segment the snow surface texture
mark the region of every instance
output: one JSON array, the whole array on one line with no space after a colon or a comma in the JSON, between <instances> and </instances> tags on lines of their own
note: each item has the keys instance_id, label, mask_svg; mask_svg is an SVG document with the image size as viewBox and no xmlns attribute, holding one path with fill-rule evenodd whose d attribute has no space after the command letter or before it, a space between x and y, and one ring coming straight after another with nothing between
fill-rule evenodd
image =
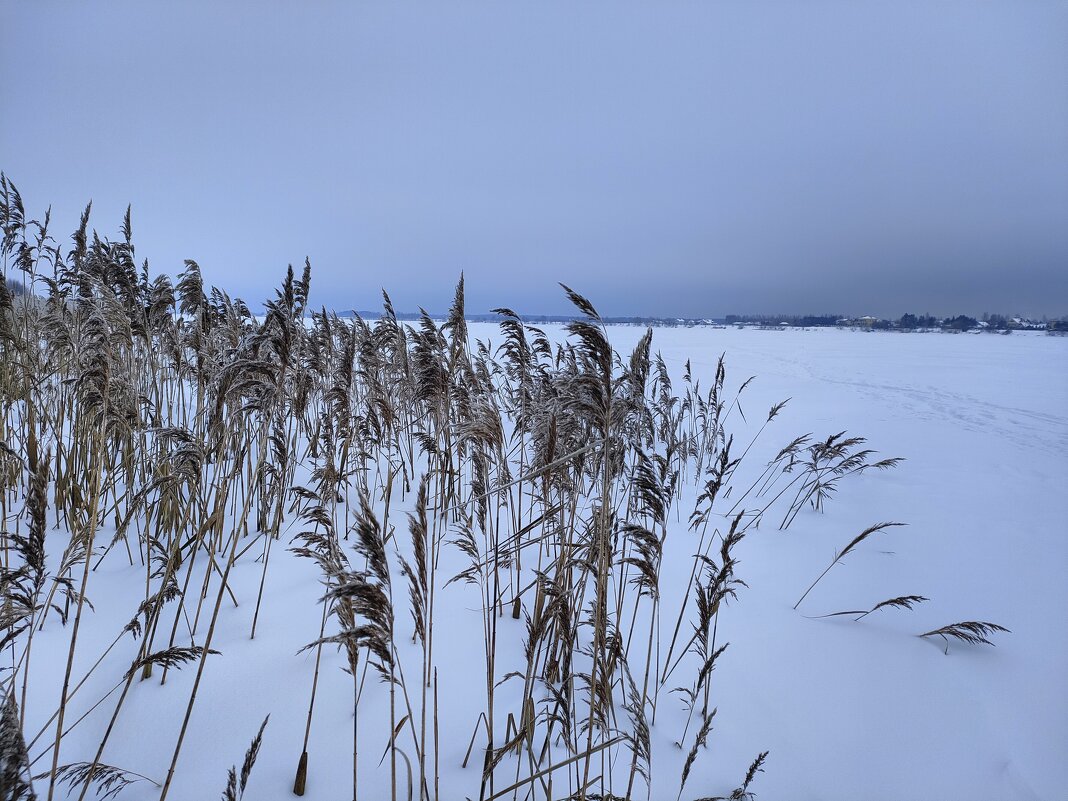
<instances>
[{"instance_id":1,"label":"snow surface texture","mask_svg":"<svg viewBox=\"0 0 1068 801\"><path fill-rule=\"evenodd\" d=\"M792 437L810 431L817 439L842 430L865 437L879 455L906 458L896 469L851 477L820 514L807 507L784 533L774 510L738 546L737 576L749 584L720 616L719 641L731 643L713 671L711 705L718 708L706 749L698 756L682 798L729 794L759 751L771 753L750 789L761 799L997 799L1064 799L1068 782L1068 626L1068 530L1068 340L1038 335L986 336L696 329L655 329L653 343L679 379L686 358L703 387L710 384L719 354L725 351L729 390L754 374L741 405L749 423L732 414L728 431L746 444L776 401L793 398L760 439L745 468L752 476ZM279 547L272 557L257 638L248 636L261 566L250 557L237 562L230 580L241 605L224 604L212 646L223 654L209 658L170 798L215 799L267 713L271 715L246 798L289 799L301 746L316 652L299 650L318 635L322 586L316 565ZM478 796L480 757L459 768L486 695L478 593L454 583L438 592L434 637L440 686L441 798ZM134 684L104 761L163 780L196 670L189 668ZM325 648L310 746L307 799L351 797L352 692L343 654ZM131 598L143 597L144 571L116 553L103 563L89 586L95 610L84 619L73 677L81 677L131 616ZM31 737L54 711L64 671L69 632L52 621L35 641L25 730ZM674 746L686 719L670 682L661 695L652 740L652 799L675 799L685 753ZM389 714L386 687L369 677L361 708L361 798L389 797L389 759L374 768L386 745L381 716ZM670 527L662 573L664 616L674 621L697 541L685 523L696 496L691 475ZM67 721L75 720L122 676L136 647L128 638L115 648L72 703ZM963 644L914 635L961 620L990 620L1012 630L995 638L996 648ZM64 740L61 763L91 760L113 706L110 699ZM791 606L844 545L867 526L892 519L909 525L874 534L827 574L795 612ZM499 672L521 669L524 622L506 614L500 623ZM869 606L900 595L925 595L931 600L910 610L883 610L860 621L813 616ZM628 355L643 329L609 328L615 349ZM122 792L127 801L156 798L159 791L142 781ZM415 493L395 500L391 518L401 530ZM496 326L472 324L471 337L500 343ZM453 548L446 546L441 576L464 564ZM48 551L53 559L66 540L63 531L49 531ZM396 613L402 640L410 643L410 619L402 606ZM514 682L501 686L499 709L509 709ZM418 676L417 650L400 653ZM497 788L516 769L502 766ZM33 767L47 772L50 753ZM299 528L284 529L282 546ZM49 736L30 751L35 758Z\"/></svg>"}]
</instances>

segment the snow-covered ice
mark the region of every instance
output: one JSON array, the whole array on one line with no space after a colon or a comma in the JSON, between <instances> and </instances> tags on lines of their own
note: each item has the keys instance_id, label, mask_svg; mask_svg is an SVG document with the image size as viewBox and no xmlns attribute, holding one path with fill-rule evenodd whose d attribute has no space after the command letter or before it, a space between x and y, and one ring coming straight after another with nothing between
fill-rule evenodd
<instances>
[{"instance_id":1,"label":"snow-covered ice","mask_svg":"<svg viewBox=\"0 0 1068 801\"><path fill-rule=\"evenodd\" d=\"M1064 799L1068 776L1068 339L1032 334L1005 336L679 328L654 330L653 351L663 353L677 381L687 358L702 386L710 383L719 354L726 353L728 389L755 375L728 427L739 442L748 442L774 402L791 399L746 460L752 475L793 436L809 432L820 438L842 430L865 437L879 455L905 457L895 470L867 472L844 483L821 514L807 508L785 532L773 512L738 546L738 576L748 584L721 615L719 638L730 643L712 678L713 729L682 795L687 799L730 793L758 752L771 752L752 789L760 799L850 801ZM279 548L272 559L257 638L248 637L261 566L250 558L237 562L232 580L240 605L224 604L202 684L170 797L189 800L216 797L266 713L271 716L246 797L270 801L289 798L304 731L315 651L297 652L318 634L322 586L314 565ZM443 800L478 796L480 758L460 769L485 693L481 617L467 588L454 584L439 590L436 624ZM104 761L162 780L167 769L193 677L190 669L134 685ZM310 745L308 799L351 797L352 690L341 655L326 649ZM130 598L143 589L144 570L109 556L93 579L74 674L81 676L131 616ZM36 639L25 730L32 737L55 708L66 659L68 632L52 622ZM653 734L653 799L675 799L684 755L675 745L686 719L668 684L661 698ZM685 521L695 498L691 480L668 538L662 579L665 609L677 609L695 545ZM361 798L389 797L388 758L377 771L386 727L377 722L361 741ZM134 645L127 639L111 653L72 703L71 721L113 686L128 666ZM963 620L993 621L1009 628L992 648L922 639L916 634ZM91 760L113 705L109 699L64 741L61 761ZM873 535L825 577L795 612L792 605L844 545L864 528L884 520L908 524ZM860 621L815 616L874 604L904 594L930 598L913 610L883 610ZM525 624L506 615L501 624L499 679L519 661ZM360 719L389 714L384 689L369 676ZM610 327L613 346L626 355L644 331L638 328ZM123 791L125 801L156 798L159 790L140 782ZM496 326L472 323L471 336L500 342ZM64 534L50 530L49 553L59 552ZM447 546L443 574L461 562ZM392 513L397 521L412 504L411 494ZM404 632L411 623L402 609L397 616ZM33 767L46 772L50 754ZM30 751L36 757L50 735Z\"/></svg>"}]
</instances>

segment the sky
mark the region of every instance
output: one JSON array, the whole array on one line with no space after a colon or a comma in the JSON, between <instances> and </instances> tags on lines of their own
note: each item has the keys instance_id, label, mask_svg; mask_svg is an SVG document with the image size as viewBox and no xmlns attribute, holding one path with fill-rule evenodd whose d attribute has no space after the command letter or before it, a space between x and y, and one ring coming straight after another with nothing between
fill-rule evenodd
<instances>
[{"instance_id":1,"label":"sky","mask_svg":"<svg viewBox=\"0 0 1068 801\"><path fill-rule=\"evenodd\" d=\"M65 242L90 198L100 235L118 237L124 209L132 203L134 242L153 272L177 273L186 258L199 262L207 280L254 306L272 295L289 264L313 263L312 303L337 310L378 308L385 287L398 310L445 310L460 272L465 273L469 313L507 306L528 314L569 311L559 281L588 296L604 315L721 316L729 313L944 314L1068 315L1068 2L910 0L821 2L586 2L322 3L5 3L0 6L0 167L21 191L32 214L52 207L54 229Z\"/></svg>"}]
</instances>

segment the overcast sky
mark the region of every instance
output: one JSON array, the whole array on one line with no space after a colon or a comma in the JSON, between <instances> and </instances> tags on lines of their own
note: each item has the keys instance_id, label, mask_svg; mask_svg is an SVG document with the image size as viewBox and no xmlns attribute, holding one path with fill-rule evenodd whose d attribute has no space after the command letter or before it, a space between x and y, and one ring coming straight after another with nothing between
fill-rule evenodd
<instances>
[{"instance_id":1,"label":"overcast sky","mask_svg":"<svg viewBox=\"0 0 1068 801\"><path fill-rule=\"evenodd\" d=\"M701 316L731 313L1068 313L1068 2L890 2L510 3L488 2L415 4L102 4L4 3L0 8L0 165L38 214L49 205L65 240L90 198L98 231L117 236L124 207L132 202L135 244L154 272L177 272L187 257L199 261L209 281L254 304L268 296L289 263L313 262L313 302L340 309L376 309L384 286L400 310L447 309L459 271L466 272L469 312L505 305L530 313L567 311L558 280L588 295L603 313Z\"/></svg>"}]
</instances>

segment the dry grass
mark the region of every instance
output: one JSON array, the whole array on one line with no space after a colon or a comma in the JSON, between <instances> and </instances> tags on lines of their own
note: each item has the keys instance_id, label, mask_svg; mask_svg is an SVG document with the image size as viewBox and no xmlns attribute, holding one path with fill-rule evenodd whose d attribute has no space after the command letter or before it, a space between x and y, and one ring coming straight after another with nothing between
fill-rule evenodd
<instances>
[{"instance_id":1,"label":"dry grass","mask_svg":"<svg viewBox=\"0 0 1068 801\"><path fill-rule=\"evenodd\" d=\"M308 709L293 790L301 796L322 762L339 758L348 736L335 738L337 753L308 754L322 667L342 667L352 679L352 795L361 796L360 773L388 763L390 798L440 798L440 732L462 724L438 719L440 621L459 592L478 600L485 705L464 722L481 751L466 791L470 797L616 799L650 795L657 762L652 750L662 692L677 673L686 717L677 742L687 755L677 791L680 797L711 732L716 660L731 658L717 631L729 604L745 597L738 552L773 505L786 529L807 506L820 512L849 476L897 465L898 459L875 460L860 436L794 437L767 465L748 468L756 444L787 403L774 404L748 443L736 443L730 429L746 424L743 402L750 379L733 386L722 357L705 389L688 364L677 387L648 330L630 354L617 354L593 302L564 285L577 314L558 344L509 309L500 309L501 345L472 341L466 326L463 278L444 323L424 314L413 325L400 322L386 294L380 320L347 319L308 307L312 269L289 270L260 317L220 289L205 287L198 264L189 260L175 282L137 265L129 212L115 241L90 230L88 207L68 248L56 244L45 221L30 220L12 183L0 179L3 276L18 274L30 293L18 303L0 280L0 651L11 668L0 675L5 702L0 747L5 798L32 797L23 727L27 688L34 680L33 637L45 624L66 630L65 674L48 728L53 734L41 787L117 793L138 775L106 765L108 744L123 733L123 714L135 684L183 667L195 674L180 719L159 721L158 736L174 744L159 798L170 794L205 671L227 658L211 648L221 616L238 614L253 639L271 635L272 566L293 554L306 558L324 585L318 629L306 633L315 666L307 674ZM78 635L105 559L133 575L127 624L87 672L74 675L86 645ZM663 563L669 531L694 555L680 603L665 609ZM91 761L60 765L66 734L83 722L101 738ZM114 648L127 666L102 698L85 700L80 691ZM987 644L996 624L960 623L922 634ZM264 732L262 726L240 772L232 770L225 797L242 797ZM368 692L388 695L389 719L371 719L361 713ZM231 581L236 565L255 562L258 581L251 595ZM871 527L851 541L802 595L798 606L829 569L888 523ZM904 595L852 614L862 617L886 607L910 608L925 598ZM766 752L727 799L747 799ZM503 626L524 626L522 649L504 648ZM407 515L404 535L394 522L398 505Z\"/></svg>"}]
</instances>

